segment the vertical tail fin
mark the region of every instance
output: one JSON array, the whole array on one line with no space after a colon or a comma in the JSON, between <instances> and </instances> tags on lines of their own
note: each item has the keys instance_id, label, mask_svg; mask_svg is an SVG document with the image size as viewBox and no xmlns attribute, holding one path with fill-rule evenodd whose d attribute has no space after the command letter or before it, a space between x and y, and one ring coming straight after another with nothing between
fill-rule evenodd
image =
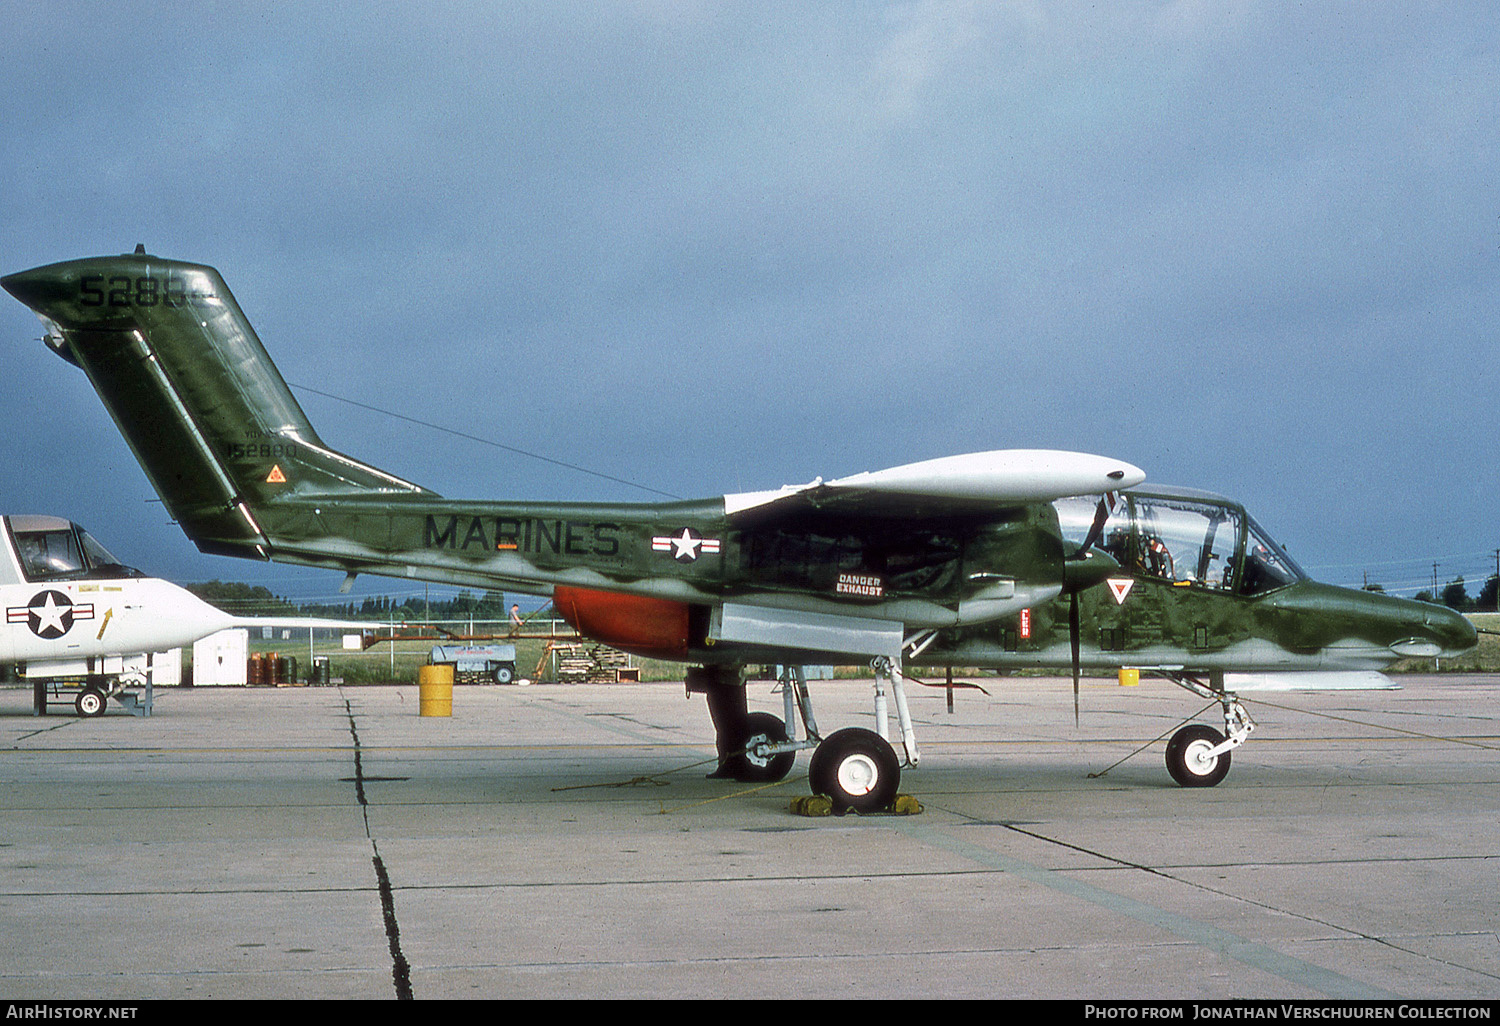
<instances>
[{"instance_id":1,"label":"vertical tail fin","mask_svg":"<svg viewBox=\"0 0 1500 1026\"><path fill-rule=\"evenodd\" d=\"M216 269L138 254L53 264L0 279L0 285L38 314L48 331L48 344L86 373L168 509L200 550L269 559L272 543L261 528L255 511L278 501L376 494L431 495L426 490L338 453L323 445Z\"/></svg>"}]
</instances>

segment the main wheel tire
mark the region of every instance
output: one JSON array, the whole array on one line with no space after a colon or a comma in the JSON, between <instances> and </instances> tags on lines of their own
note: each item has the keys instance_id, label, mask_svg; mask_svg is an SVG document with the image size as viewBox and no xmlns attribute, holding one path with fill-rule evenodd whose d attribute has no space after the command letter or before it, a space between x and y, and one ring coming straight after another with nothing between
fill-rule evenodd
<instances>
[{"instance_id":1,"label":"main wheel tire","mask_svg":"<svg viewBox=\"0 0 1500 1026\"><path fill-rule=\"evenodd\" d=\"M103 692L93 687L85 687L78 694L75 700L75 708L79 716L87 718L96 717L103 714L107 705L107 698Z\"/></svg>"},{"instance_id":2,"label":"main wheel tire","mask_svg":"<svg viewBox=\"0 0 1500 1026\"><path fill-rule=\"evenodd\" d=\"M786 777L795 763L796 752L785 752L767 756L755 754L753 748L758 743L777 743L788 741L788 733L782 720L773 714L762 712L749 713L746 720L747 734L744 751L732 755L725 764L732 778L738 781L755 783L780 781Z\"/></svg>"},{"instance_id":3,"label":"main wheel tire","mask_svg":"<svg viewBox=\"0 0 1500 1026\"><path fill-rule=\"evenodd\" d=\"M816 748L809 765L810 784L814 793L828 795L837 813L851 810L862 813L875 811L888 807L896 796L900 780L900 765L894 751L888 742L872 731L861 728L846 728L829 736Z\"/></svg>"},{"instance_id":4,"label":"main wheel tire","mask_svg":"<svg viewBox=\"0 0 1500 1026\"><path fill-rule=\"evenodd\" d=\"M1175 782L1184 787L1213 787L1227 776L1231 763L1230 752L1226 751L1216 756L1206 755L1210 750L1224 742L1225 736L1214 728L1201 724L1192 724L1178 731L1168 742L1165 759L1167 768Z\"/></svg>"}]
</instances>

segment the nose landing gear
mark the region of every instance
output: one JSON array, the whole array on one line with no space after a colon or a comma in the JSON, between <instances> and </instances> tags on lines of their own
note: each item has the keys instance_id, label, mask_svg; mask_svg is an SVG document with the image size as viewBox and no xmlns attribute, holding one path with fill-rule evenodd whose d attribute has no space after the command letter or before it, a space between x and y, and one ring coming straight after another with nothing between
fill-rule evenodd
<instances>
[{"instance_id":1,"label":"nose landing gear","mask_svg":"<svg viewBox=\"0 0 1500 1026\"><path fill-rule=\"evenodd\" d=\"M1245 742L1256 726L1234 693L1226 692L1222 672L1211 672L1208 684L1188 674L1176 673L1168 675L1174 682L1200 696L1218 701L1222 707L1225 725L1224 733L1204 724L1190 724L1177 731L1168 742L1165 759L1168 772L1176 783L1184 787L1213 787L1224 779L1231 766L1231 751Z\"/></svg>"},{"instance_id":2,"label":"nose landing gear","mask_svg":"<svg viewBox=\"0 0 1500 1026\"><path fill-rule=\"evenodd\" d=\"M1166 751L1166 767L1174 780L1182 787L1211 787L1222 781L1229 771L1231 760L1229 750L1214 754L1225 741L1224 735L1212 727L1202 724L1192 724L1176 732L1168 743Z\"/></svg>"}]
</instances>

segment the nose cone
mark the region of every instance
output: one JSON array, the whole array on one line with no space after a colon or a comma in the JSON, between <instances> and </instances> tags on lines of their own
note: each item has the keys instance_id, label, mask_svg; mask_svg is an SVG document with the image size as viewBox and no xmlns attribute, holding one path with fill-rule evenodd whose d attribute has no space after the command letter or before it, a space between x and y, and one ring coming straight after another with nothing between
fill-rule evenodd
<instances>
[{"instance_id":1,"label":"nose cone","mask_svg":"<svg viewBox=\"0 0 1500 1026\"><path fill-rule=\"evenodd\" d=\"M1320 650L1363 658L1358 653L1388 664L1402 657L1450 657L1467 651L1477 645L1477 632L1469 621L1451 609L1435 604L1309 582L1302 582L1272 595L1270 605L1277 610L1290 647L1305 652Z\"/></svg>"},{"instance_id":2,"label":"nose cone","mask_svg":"<svg viewBox=\"0 0 1500 1026\"><path fill-rule=\"evenodd\" d=\"M1376 626L1372 639L1382 641L1395 655L1403 657L1451 657L1467 651L1477 644L1478 636L1474 627L1465 617L1446 607L1426 602L1356 592L1352 594L1368 596L1362 612Z\"/></svg>"},{"instance_id":3,"label":"nose cone","mask_svg":"<svg viewBox=\"0 0 1500 1026\"><path fill-rule=\"evenodd\" d=\"M1444 656L1455 656L1475 647L1478 640L1477 630L1468 619L1447 607L1417 603L1430 608L1424 609L1420 631L1413 638L1429 640L1439 651L1412 653L1421 655ZM1391 645L1393 651L1400 653L1401 641Z\"/></svg>"}]
</instances>

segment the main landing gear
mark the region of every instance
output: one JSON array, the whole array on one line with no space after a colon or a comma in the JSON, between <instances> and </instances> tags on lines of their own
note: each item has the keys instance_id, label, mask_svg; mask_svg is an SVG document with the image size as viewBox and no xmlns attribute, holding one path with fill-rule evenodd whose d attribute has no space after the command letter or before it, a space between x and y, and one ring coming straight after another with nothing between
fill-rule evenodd
<instances>
[{"instance_id":1,"label":"main landing gear","mask_svg":"<svg viewBox=\"0 0 1500 1026\"><path fill-rule=\"evenodd\" d=\"M780 781L791 771L797 751L814 749L808 774L813 793L828 796L835 812L872 812L888 808L897 796L902 764L889 741L883 735L887 714L885 685L889 682L896 698L898 716L909 765L917 765L919 757L900 677L889 659L879 658L872 662L875 673L877 731L849 727L823 738L817 728L802 667L785 667L781 677L785 719L747 709L743 666L708 666L688 669L687 691L705 693L715 728L720 764L713 776L751 783ZM801 719L806 738L798 741L786 727Z\"/></svg>"},{"instance_id":2,"label":"main landing gear","mask_svg":"<svg viewBox=\"0 0 1500 1026\"><path fill-rule=\"evenodd\" d=\"M1214 671L1206 684L1198 678L1182 673L1174 673L1166 675L1180 686L1202 697L1218 701L1222 707L1225 725L1225 733L1203 724L1190 724L1177 731L1168 742L1165 759L1168 771L1175 782L1184 787L1213 787L1224 779L1231 766L1231 751L1243 744L1256 726L1234 694L1226 691L1222 672Z\"/></svg>"},{"instance_id":3,"label":"main landing gear","mask_svg":"<svg viewBox=\"0 0 1500 1026\"><path fill-rule=\"evenodd\" d=\"M814 793L826 795L832 800L836 811L851 809L858 812L869 812L887 808L895 800L900 779L900 766L892 746L876 732L852 726L835 732L816 746L809 767L809 782Z\"/></svg>"}]
</instances>

